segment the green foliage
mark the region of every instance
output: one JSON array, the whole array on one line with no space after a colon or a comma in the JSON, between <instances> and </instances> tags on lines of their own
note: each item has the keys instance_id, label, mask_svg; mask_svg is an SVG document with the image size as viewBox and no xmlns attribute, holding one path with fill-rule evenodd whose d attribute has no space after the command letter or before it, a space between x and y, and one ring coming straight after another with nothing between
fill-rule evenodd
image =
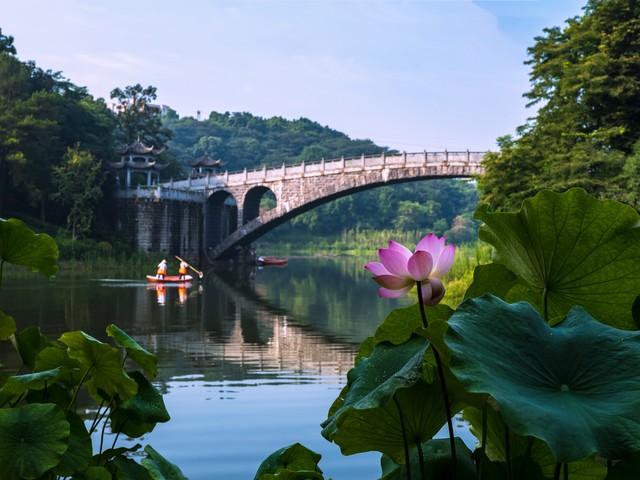
<instances>
[{"instance_id":1,"label":"green foliage","mask_svg":"<svg viewBox=\"0 0 640 480\"><path fill-rule=\"evenodd\" d=\"M494 246L496 253L495 262L505 265L518 279L504 297L510 301L523 299L533 303L552 324L559 321L574 304L581 305L603 322L622 328L635 328L630 309L640 291L640 217L634 209L613 201L597 200L578 188L561 194L545 191L526 201L519 212L513 213L489 213L486 208L479 208L476 216L485 223L480 232L480 238Z\"/></svg>"},{"instance_id":2,"label":"green foliage","mask_svg":"<svg viewBox=\"0 0 640 480\"><path fill-rule=\"evenodd\" d=\"M59 464L68 447L68 442L70 431L70 426L65 417L64 412L55 405L45 403L39 404L26 405L15 408L6 408L0 409L0 477L8 480L35 479Z\"/></svg>"},{"instance_id":3,"label":"green foliage","mask_svg":"<svg viewBox=\"0 0 640 480\"><path fill-rule=\"evenodd\" d=\"M18 219L13 218L8 220L0 219L0 283L2 275L2 264L5 262L26 267L34 271L38 271L47 276L53 276L57 271L58 250L54 240L46 234L36 234Z\"/></svg>"},{"instance_id":4,"label":"green foliage","mask_svg":"<svg viewBox=\"0 0 640 480\"><path fill-rule=\"evenodd\" d=\"M640 449L640 394L640 376L634 366L640 359L640 337L638 333L626 332L601 324L579 307L572 309L565 320L555 327L550 327L530 305L524 302L508 304L493 296L483 296L463 303L450 320L450 328L445 338L452 353L452 370L471 392L488 393L499 405L501 414L509 428L518 435L544 439L559 462L570 462L595 453L611 459L621 458Z\"/></svg>"},{"instance_id":5,"label":"green foliage","mask_svg":"<svg viewBox=\"0 0 640 480\"><path fill-rule=\"evenodd\" d=\"M637 144L640 139L640 126L637 121L640 110L640 78L637 74L640 64L640 5L634 0L589 0L582 16L568 20L563 27L546 28L529 50L531 90L526 94L531 104L540 107L533 119L518 129L516 139L509 136L498 138L499 152L490 154L485 159L486 172L480 183L484 200L494 208L507 209L517 208L525 198L545 188L562 191L574 187L580 187L597 196L621 199L637 207L639 203L638 189L632 189L637 182Z\"/></svg>"},{"instance_id":6,"label":"green foliage","mask_svg":"<svg viewBox=\"0 0 640 480\"><path fill-rule=\"evenodd\" d=\"M253 480L324 480L322 472L318 466L321 456L298 443L279 449L267 457L261 464Z\"/></svg>"},{"instance_id":7,"label":"green foliage","mask_svg":"<svg viewBox=\"0 0 640 480\"><path fill-rule=\"evenodd\" d=\"M137 342L122 330L114 324L110 324L106 330L107 334L114 339L114 340L119 347L125 348L128 356L142 368L146 374L153 378L157 375L157 357L146 350Z\"/></svg>"},{"instance_id":8,"label":"green foliage","mask_svg":"<svg viewBox=\"0 0 640 480\"><path fill-rule=\"evenodd\" d=\"M53 167L52 171L54 184L56 191L51 197L62 205L69 207L67 218L67 226L71 231L72 241L89 233L94 219L95 206L103 194L101 189L102 181L101 166L89 151L81 150L78 144L77 146L67 149L62 164Z\"/></svg>"},{"instance_id":9,"label":"green foliage","mask_svg":"<svg viewBox=\"0 0 640 480\"><path fill-rule=\"evenodd\" d=\"M16 330L15 320L10 316L1 311L0 312L0 341L7 340L10 336L14 334Z\"/></svg>"},{"instance_id":10,"label":"green foliage","mask_svg":"<svg viewBox=\"0 0 640 480\"><path fill-rule=\"evenodd\" d=\"M178 467L167 460L148 444L144 450L147 456L142 462L142 466L146 468L153 480L187 480Z\"/></svg>"}]
</instances>

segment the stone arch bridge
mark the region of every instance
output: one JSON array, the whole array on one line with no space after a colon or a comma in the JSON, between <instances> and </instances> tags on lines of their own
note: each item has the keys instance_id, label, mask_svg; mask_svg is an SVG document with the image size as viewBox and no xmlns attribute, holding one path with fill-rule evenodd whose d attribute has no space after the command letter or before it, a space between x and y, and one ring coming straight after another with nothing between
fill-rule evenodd
<instances>
[{"instance_id":1,"label":"stone arch bridge","mask_svg":"<svg viewBox=\"0 0 640 480\"><path fill-rule=\"evenodd\" d=\"M137 234L149 241L143 242L137 241L137 247L153 251L179 252L193 255L197 249L210 262L235 256L245 247L272 229L298 215L329 201L360 191L384 185L420 180L442 178L471 178L483 173L481 162L486 152L452 152L444 151L377 155L293 165L284 165L280 167L204 176L164 184L148 189L121 191L118 197L135 201L144 206L144 201L166 205L154 214L164 218L159 226L157 219L148 222L138 217ZM191 203L190 208L183 205L181 218L176 221L175 214L167 213L168 202ZM276 207L265 211L260 210L261 198L270 191L276 199Z\"/></svg>"}]
</instances>

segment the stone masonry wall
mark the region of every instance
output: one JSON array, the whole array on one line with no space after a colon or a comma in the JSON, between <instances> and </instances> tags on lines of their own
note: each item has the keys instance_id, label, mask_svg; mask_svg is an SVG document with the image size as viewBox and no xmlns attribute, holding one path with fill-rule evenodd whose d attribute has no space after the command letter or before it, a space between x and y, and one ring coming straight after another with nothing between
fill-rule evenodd
<instances>
[{"instance_id":1,"label":"stone masonry wall","mask_svg":"<svg viewBox=\"0 0 640 480\"><path fill-rule=\"evenodd\" d=\"M177 255L188 258L195 262L200 262L203 233L203 204L185 201L147 198L117 198L118 212L115 228L118 233L129 242L132 249L145 252L161 252L167 255Z\"/></svg>"}]
</instances>

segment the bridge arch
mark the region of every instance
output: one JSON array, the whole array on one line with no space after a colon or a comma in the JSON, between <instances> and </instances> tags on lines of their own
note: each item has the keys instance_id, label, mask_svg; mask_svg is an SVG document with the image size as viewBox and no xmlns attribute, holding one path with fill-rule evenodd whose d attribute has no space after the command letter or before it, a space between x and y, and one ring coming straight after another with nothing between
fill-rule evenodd
<instances>
[{"instance_id":1,"label":"bridge arch","mask_svg":"<svg viewBox=\"0 0 640 480\"><path fill-rule=\"evenodd\" d=\"M223 240L231 235L237 229L238 221L238 207L235 197L229 192L225 190L218 190L210 195L206 200L205 209L204 243L207 248L213 248L220 244Z\"/></svg>"},{"instance_id":2,"label":"bridge arch","mask_svg":"<svg viewBox=\"0 0 640 480\"><path fill-rule=\"evenodd\" d=\"M248 223L261 215L261 203L264 198L272 197L275 201L275 205L268 209L277 208L278 200L272 189L266 186L259 185L252 188L247 191L244 196L242 208L242 223L243 225Z\"/></svg>"}]
</instances>

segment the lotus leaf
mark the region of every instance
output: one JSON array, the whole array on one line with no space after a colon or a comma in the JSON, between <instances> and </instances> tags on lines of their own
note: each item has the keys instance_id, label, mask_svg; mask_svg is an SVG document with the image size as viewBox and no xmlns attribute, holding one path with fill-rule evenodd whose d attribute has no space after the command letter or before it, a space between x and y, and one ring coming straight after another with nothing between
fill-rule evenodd
<instances>
[{"instance_id":1,"label":"lotus leaf","mask_svg":"<svg viewBox=\"0 0 640 480\"><path fill-rule=\"evenodd\" d=\"M452 478L451 471L452 461L450 444L449 439L432 439L421 444L425 466L425 479L442 480ZM471 452L460 438L455 437L456 450L457 480L477 480L476 467L471 455ZM383 474L380 480L407 480L406 466L397 464L390 458L383 455L381 462ZM420 467L418 449L411 449L411 471L414 478L419 478Z\"/></svg>"},{"instance_id":2,"label":"lotus leaf","mask_svg":"<svg viewBox=\"0 0 640 480\"><path fill-rule=\"evenodd\" d=\"M508 293L516 284L518 280L516 276L508 269L503 265L495 263L476 266L473 273L473 281L465 293L464 299L476 297L480 296L486 293L490 293L502 298L507 298Z\"/></svg>"},{"instance_id":3,"label":"lotus leaf","mask_svg":"<svg viewBox=\"0 0 640 480\"><path fill-rule=\"evenodd\" d=\"M105 468L101 466L90 466L85 471L80 474L74 476L72 480L112 480L112 477L109 471Z\"/></svg>"},{"instance_id":4,"label":"lotus leaf","mask_svg":"<svg viewBox=\"0 0 640 480\"><path fill-rule=\"evenodd\" d=\"M54 345L42 349L36 356L35 361L34 370L39 371L49 370L55 368L59 368L61 372L61 378L70 385L75 385L80 382L83 372L82 365L77 360L70 358L65 347L60 345Z\"/></svg>"},{"instance_id":5,"label":"lotus leaf","mask_svg":"<svg viewBox=\"0 0 640 480\"><path fill-rule=\"evenodd\" d=\"M0 390L0 406L9 400L17 398L30 390L40 390L46 388L47 384L51 385L57 381L61 373L60 368L28 374L10 376Z\"/></svg>"},{"instance_id":6,"label":"lotus leaf","mask_svg":"<svg viewBox=\"0 0 640 480\"><path fill-rule=\"evenodd\" d=\"M129 357L139 365L147 374L153 378L157 375L157 357L145 349L125 332L115 325L112 324L107 327L106 331L109 336L113 338L117 345L126 349L128 357Z\"/></svg>"},{"instance_id":7,"label":"lotus leaf","mask_svg":"<svg viewBox=\"0 0 640 480\"><path fill-rule=\"evenodd\" d=\"M318 464L322 456L297 443L278 450L267 457L261 464L253 480L321 480L324 478Z\"/></svg>"},{"instance_id":8,"label":"lotus leaf","mask_svg":"<svg viewBox=\"0 0 640 480\"><path fill-rule=\"evenodd\" d=\"M144 449L147 456L141 463L144 468L148 471L151 477L155 480L187 480L178 467L167 460L148 444Z\"/></svg>"},{"instance_id":9,"label":"lotus leaf","mask_svg":"<svg viewBox=\"0 0 640 480\"><path fill-rule=\"evenodd\" d=\"M0 218L0 262L5 262L27 267L34 271L38 271L47 276L52 276L57 272L58 248L53 238L45 234L36 234L21 221L14 218L6 220Z\"/></svg>"},{"instance_id":10,"label":"lotus leaf","mask_svg":"<svg viewBox=\"0 0 640 480\"><path fill-rule=\"evenodd\" d=\"M10 316L1 311L0 312L0 341L10 339L8 338L16 332L16 327L15 320Z\"/></svg>"},{"instance_id":11,"label":"lotus leaf","mask_svg":"<svg viewBox=\"0 0 640 480\"><path fill-rule=\"evenodd\" d=\"M59 465L55 467L54 471L57 475L64 476L70 476L87 468L92 458L92 442L88 432L82 419L76 414L72 412L67 412L66 417L70 426L69 447L63 456Z\"/></svg>"},{"instance_id":12,"label":"lotus leaf","mask_svg":"<svg viewBox=\"0 0 640 480\"><path fill-rule=\"evenodd\" d=\"M93 463L96 465L103 465L109 461L119 456L132 452L137 452L141 448L141 444L137 443L131 447L119 447L111 449L106 449L101 453L93 456Z\"/></svg>"},{"instance_id":13,"label":"lotus leaf","mask_svg":"<svg viewBox=\"0 0 640 480\"><path fill-rule=\"evenodd\" d=\"M520 289L518 293L510 291L506 300L526 300L532 302L540 312L544 312L544 291L548 301L548 321L556 324L576 304L584 307L600 321L620 328L631 329L635 328L631 312L632 305L640 291L640 215L632 207L613 201L596 199L580 189L572 189L560 194L545 190L525 201L520 211L513 213L492 213L482 206L476 211L476 218L484 222L479 234L481 239L493 245L496 251L496 262L504 265L518 277Z\"/></svg>"},{"instance_id":14,"label":"lotus leaf","mask_svg":"<svg viewBox=\"0 0 640 480\"><path fill-rule=\"evenodd\" d=\"M68 356L80 362L85 372L90 371L87 383L88 389L97 400L100 396L97 389L103 390L109 396L117 395L123 400L130 398L137 392L137 383L122 369L122 360L119 350L109 345L104 343L81 331L65 332L59 340L68 347Z\"/></svg>"},{"instance_id":15,"label":"lotus leaf","mask_svg":"<svg viewBox=\"0 0 640 480\"><path fill-rule=\"evenodd\" d=\"M149 471L133 460L122 456L117 456L111 462L115 471L114 479L118 480L153 480L149 472Z\"/></svg>"},{"instance_id":16,"label":"lotus leaf","mask_svg":"<svg viewBox=\"0 0 640 480\"><path fill-rule=\"evenodd\" d=\"M597 453L606 458L621 458L640 449L640 373L636 367L640 360L640 332L629 332L610 327L595 320L581 307L573 308L563 322L555 327L549 326L532 306L524 302L509 304L492 295L486 295L477 299L466 300L451 318L445 340L452 353L451 370L470 391L490 394L499 406L502 418L516 435L536 437L546 442L559 462L569 462Z\"/></svg>"},{"instance_id":17,"label":"lotus leaf","mask_svg":"<svg viewBox=\"0 0 640 480\"><path fill-rule=\"evenodd\" d=\"M135 380L138 385L138 390L135 396L121 403L110 414L112 430L116 432L120 431L131 437L138 437L153 430L156 424L162 422L166 422L171 419L166 409L162 396L141 372L130 372L130 376Z\"/></svg>"},{"instance_id":18,"label":"lotus leaf","mask_svg":"<svg viewBox=\"0 0 640 480\"><path fill-rule=\"evenodd\" d=\"M45 472L59 464L62 457L67 450L70 427L62 410L52 404L33 404L9 409L0 409L0 476L3 480L34 479L39 477Z\"/></svg>"},{"instance_id":19,"label":"lotus leaf","mask_svg":"<svg viewBox=\"0 0 640 480\"><path fill-rule=\"evenodd\" d=\"M35 360L38 354L51 343L47 337L43 335L38 327L31 326L22 330L15 335L15 347L19 354L24 364L33 370L35 366Z\"/></svg>"}]
</instances>

